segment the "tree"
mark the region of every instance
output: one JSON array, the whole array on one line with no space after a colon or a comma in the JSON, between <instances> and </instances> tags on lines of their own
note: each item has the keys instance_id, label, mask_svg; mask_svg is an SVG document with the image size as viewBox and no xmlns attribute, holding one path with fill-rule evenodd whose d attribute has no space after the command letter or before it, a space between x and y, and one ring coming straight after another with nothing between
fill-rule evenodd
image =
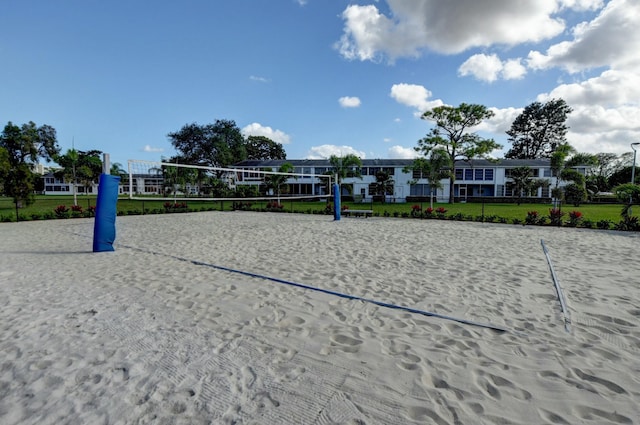
<instances>
[{"instance_id":1,"label":"tree","mask_svg":"<svg viewBox=\"0 0 640 425\"><path fill-rule=\"evenodd\" d=\"M246 152L247 154L246 159L251 160L286 160L286 153L282 145L264 136L250 136L246 139L245 146Z\"/></svg>"},{"instance_id":2,"label":"tree","mask_svg":"<svg viewBox=\"0 0 640 425\"><path fill-rule=\"evenodd\" d=\"M74 189L74 203L76 203L75 190L75 186L78 181L85 187L85 194L88 194L88 188L98 182L99 177L102 172L102 163L101 156L102 152L98 150L78 151L74 149L69 149L65 155L56 155L55 160L62 168L60 171L55 173L57 177L63 177L68 180L72 180Z\"/></svg>"},{"instance_id":3,"label":"tree","mask_svg":"<svg viewBox=\"0 0 640 425\"><path fill-rule=\"evenodd\" d=\"M632 216L632 205L640 205L640 185L631 183L627 183L616 186L613 190L618 200L625 203L621 211L621 215L623 219L621 224L624 226L620 230L640 230L640 225L638 222L638 218Z\"/></svg>"},{"instance_id":4,"label":"tree","mask_svg":"<svg viewBox=\"0 0 640 425\"><path fill-rule=\"evenodd\" d=\"M0 148L4 149L3 158L0 164L0 173L3 177L2 193L13 198L16 207L22 202L28 205L32 204L34 200L34 181L35 177L32 168L41 159L50 162L59 152L55 130L52 126L44 125L38 127L32 122L18 126L8 122L0 136Z\"/></svg>"},{"instance_id":5,"label":"tree","mask_svg":"<svg viewBox=\"0 0 640 425\"><path fill-rule=\"evenodd\" d=\"M512 124L510 130L506 132L509 136L508 140L512 145L511 149L505 154L505 158L518 159L529 159L550 158L557 147L566 143L566 134L569 127L565 124L569 113L573 110L561 99L553 99L546 103L534 102L527 106Z\"/></svg>"},{"instance_id":6,"label":"tree","mask_svg":"<svg viewBox=\"0 0 640 425\"><path fill-rule=\"evenodd\" d=\"M265 177L265 182L267 189L272 189L277 196L278 203L280 203L280 195L284 186L289 177L288 175L284 174L267 174ZM279 173L293 173L295 167L290 163L283 163L278 170ZM264 171L271 171L271 169L267 169L269 170Z\"/></svg>"},{"instance_id":7,"label":"tree","mask_svg":"<svg viewBox=\"0 0 640 425\"><path fill-rule=\"evenodd\" d=\"M6 178L7 178L11 168L8 151L4 148L0 146L0 193L4 193L4 183Z\"/></svg>"},{"instance_id":8,"label":"tree","mask_svg":"<svg viewBox=\"0 0 640 425\"><path fill-rule=\"evenodd\" d=\"M375 194L382 197L382 202L385 203L387 194L393 194L395 182L391 174L385 171L381 170L375 174L376 181L375 186Z\"/></svg>"},{"instance_id":9,"label":"tree","mask_svg":"<svg viewBox=\"0 0 640 425\"><path fill-rule=\"evenodd\" d=\"M194 123L185 125L177 132L167 134L171 142L184 162L193 165L201 165L215 167L227 167L232 164L247 159L247 153L243 136L233 120L216 120L214 124L200 125ZM223 171L216 172L218 177L222 177Z\"/></svg>"},{"instance_id":10,"label":"tree","mask_svg":"<svg viewBox=\"0 0 640 425\"><path fill-rule=\"evenodd\" d=\"M517 200L517 205L521 204L523 196L531 196L531 193L546 184L547 184L547 181L543 179L533 179L533 170L527 166L520 166L522 167L517 167L510 170L510 174L513 184L513 192Z\"/></svg>"},{"instance_id":11,"label":"tree","mask_svg":"<svg viewBox=\"0 0 640 425\"><path fill-rule=\"evenodd\" d=\"M340 188L340 194L342 194L341 187L342 182L345 178L350 177L362 178L361 173L362 161L356 154L347 154L343 156L330 155L329 161L332 167L333 174L336 176L336 182ZM351 194L352 190L351 186L347 188Z\"/></svg>"},{"instance_id":12,"label":"tree","mask_svg":"<svg viewBox=\"0 0 640 425\"><path fill-rule=\"evenodd\" d=\"M461 103L458 107L446 106L439 106L425 112L421 118L435 123L436 127L431 130L426 137L418 141L418 146L414 149L426 157L435 149L440 149L447 154L450 164L454 165L457 160L469 160L475 158L487 158L489 153L502 147L492 139L485 139L474 133L469 133L468 130L478 125L484 120L492 117L494 113L482 105ZM453 204L455 191L454 184L455 174L449 173L450 189L449 202Z\"/></svg>"},{"instance_id":13,"label":"tree","mask_svg":"<svg viewBox=\"0 0 640 425\"><path fill-rule=\"evenodd\" d=\"M449 156L445 150L441 149L435 149L431 151L428 159L423 157L416 158L411 166L404 170L406 172L410 170L418 172L423 177L427 179L430 190L430 207L433 208L435 190L444 188L441 180L450 177L451 173L451 165Z\"/></svg>"},{"instance_id":14,"label":"tree","mask_svg":"<svg viewBox=\"0 0 640 425\"><path fill-rule=\"evenodd\" d=\"M555 200L564 199L575 206L579 206L587 197L586 184L586 180L585 176L573 168L581 165L592 166L597 166L597 159L595 155L583 153L576 153L575 149L567 143L557 146L550 159L552 172L556 177L556 182L555 187L552 191L552 195ZM572 182L563 188L559 188L560 181L568 181Z\"/></svg>"}]
</instances>

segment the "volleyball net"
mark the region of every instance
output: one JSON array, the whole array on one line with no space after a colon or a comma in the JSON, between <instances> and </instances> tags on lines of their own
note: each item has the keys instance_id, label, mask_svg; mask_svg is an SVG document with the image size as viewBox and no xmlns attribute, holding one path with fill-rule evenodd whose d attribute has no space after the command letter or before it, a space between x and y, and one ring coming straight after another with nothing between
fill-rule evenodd
<instances>
[{"instance_id":1,"label":"volleyball net","mask_svg":"<svg viewBox=\"0 0 640 425\"><path fill-rule=\"evenodd\" d=\"M230 168L139 160L128 160L128 175L122 176L127 180L122 183L122 190L127 193L130 199L141 200L155 199L174 202L191 200L210 201L235 201L239 202L256 201L270 201L279 203L284 200L304 200L308 201L329 199L332 195L332 176L327 174L310 174L293 167L291 172L265 167L252 167Z\"/></svg>"}]
</instances>

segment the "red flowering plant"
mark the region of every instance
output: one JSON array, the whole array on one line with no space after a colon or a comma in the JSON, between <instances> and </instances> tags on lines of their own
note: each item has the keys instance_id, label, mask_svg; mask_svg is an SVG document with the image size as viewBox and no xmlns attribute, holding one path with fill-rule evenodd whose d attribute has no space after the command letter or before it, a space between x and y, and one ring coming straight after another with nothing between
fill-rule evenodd
<instances>
[{"instance_id":1,"label":"red flowering plant","mask_svg":"<svg viewBox=\"0 0 640 425\"><path fill-rule=\"evenodd\" d=\"M540 217L538 211L528 211L525 219L525 223L528 224L537 224L539 223Z\"/></svg>"},{"instance_id":2,"label":"red flowering plant","mask_svg":"<svg viewBox=\"0 0 640 425\"><path fill-rule=\"evenodd\" d=\"M83 209L81 206L77 205L72 205L71 208L71 216L75 218L83 216L82 215Z\"/></svg>"},{"instance_id":3,"label":"red flowering plant","mask_svg":"<svg viewBox=\"0 0 640 425\"><path fill-rule=\"evenodd\" d=\"M420 205L413 205L411 208L411 216L414 217L419 217L422 209Z\"/></svg>"},{"instance_id":4,"label":"red flowering plant","mask_svg":"<svg viewBox=\"0 0 640 425\"><path fill-rule=\"evenodd\" d=\"M268 210L272 210L270 211L277 210L282 210L284 206L284 205L281 204L275 201L271 201L267 203L266 208Z\"/></svg>"},{"instance_id":5,"label":"red flowering plant","mask_svg":"<svg viewBox=\"0 0 640 425\"><path fill-rule=\"evenodd\" d=\"M563 212L558 208L553 208L549 210L549 220L550 218L551 225L557 226L561 226L562 224L562 217L566 214Z\"/></svg>"},{"instance_id":6,"label":"red flowering plant","mask_svg":"<svg viewBox=\"0 0 640 425\"><path fill-rule=\"evenodd\" d=\"M425 216L428 218L432 218L434 215L434 208L430 207L429 207L425 209Z\"/></svg>"},{"instance_id":7,"label":"red flowering plant","mask_svg":"<svg viewBox=\"0 0 640 425\"><path fill-rule=\"evenodd\" d=\"M68 218L69 216L69 209L64 205L59 205L54 209L54 213L57 218Z\"/></svg>"},{"instance_id":8,"label":"red flowering plant","mask_svg":"<svg viewBox=\"0 0 640 425\"><path fill-rule=\"evenodd\" d=\"M441 219L445 217L445 213L448 211L443 207L439 207L435 209L436 214L438 218L442 218Z\"/></svg>"},{"instance_id":9,"label":"red flowering plant","mask_svg":"<svg viewBox=\"0 0 640 425\"><path fill-rule=\"evenodd\" d=\"M579 211L571 211L569 214L569 220L567 224L572 227L576 227L581 222L583 218L583 214Z\"/></svg>"}]
</instances>

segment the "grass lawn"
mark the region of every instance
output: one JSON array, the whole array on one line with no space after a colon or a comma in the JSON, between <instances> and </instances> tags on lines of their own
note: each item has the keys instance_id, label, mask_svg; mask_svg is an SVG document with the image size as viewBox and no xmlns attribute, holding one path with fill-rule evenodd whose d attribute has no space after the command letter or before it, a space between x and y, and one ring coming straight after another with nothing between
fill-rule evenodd
<instances>
[{"instance_id":1,"label":"grass lawn","mask_svg":"<svg viewBox=\"0 0 640 425\"><path fill-rule=\"evenodd\" d=\"M447 210L446 215L461 215L469 219L476 219L480 217L491 218L494 222L501 218L506 219L510 224L514 219L523 221L529 211L537 211L540 216L548 216L551 205L545 204L527 204L517 205L513 203L460 203L456 204L434 204L435 208L442 207ZM47 218L53 218L53 210L60 205L70 207L73 203L73 197L68 195L59 196L37 196L35 203L27 207L19 209L20 220L29 220ZM563 204L562 209L565 213L572 211L581 211L584 220L589 220L595 223L602 220L608 220L613 223L620 222L621 204L584 204L578 207ZM413 205L419 205L422 212L428 207L430 203L360 203L344 202L343 205L352 209L372 209L375 216L406 216L411 213ZM151 197L143 201L120 197L117 208L118 213L123 215L149 213L160 213L165 211L165 201L155 200ZM327 204L323 201L307 202L282 200L283 211L303 213L323 213ZM213 210L232 210L232 201L200 201L188 200L187 204L190 211ZM0 221L16 221L15 206L10 198L0 196ZM85 210L96 203L96 195L78 195L78 205ZM267 201L251 201L251 210L262 210L266 208ZM640 206L633 210L636 217L640 211ZM177 197L177 203L183 202Z\"/></svg>"}]
</instances>

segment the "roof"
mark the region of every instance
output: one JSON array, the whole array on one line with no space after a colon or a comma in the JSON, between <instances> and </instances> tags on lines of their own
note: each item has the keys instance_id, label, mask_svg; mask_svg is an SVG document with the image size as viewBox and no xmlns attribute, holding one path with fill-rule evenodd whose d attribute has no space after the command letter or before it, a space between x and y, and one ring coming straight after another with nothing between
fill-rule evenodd
<instances>
[{"instance_id":1,"label":"roof","mask_svg":"<svg viewBox=\"0 0 640 425\"><path fill-rule=\"evenodd\" d=\"M528 166L534 168L547 167L551 164L549 159L500 159L496 160L476 159L466 161L460 160L456 162L456 168L495 167L508 168L515 167ZM233 167L266 167L277 168L285 163L289 163L295 167L332 167L328 159L287 159L285 160L245 160L234 164ZM402 167L409 166L413 163L414 159L366 159L362 160L362 167Z\"/></svg>"}]
</instances>

